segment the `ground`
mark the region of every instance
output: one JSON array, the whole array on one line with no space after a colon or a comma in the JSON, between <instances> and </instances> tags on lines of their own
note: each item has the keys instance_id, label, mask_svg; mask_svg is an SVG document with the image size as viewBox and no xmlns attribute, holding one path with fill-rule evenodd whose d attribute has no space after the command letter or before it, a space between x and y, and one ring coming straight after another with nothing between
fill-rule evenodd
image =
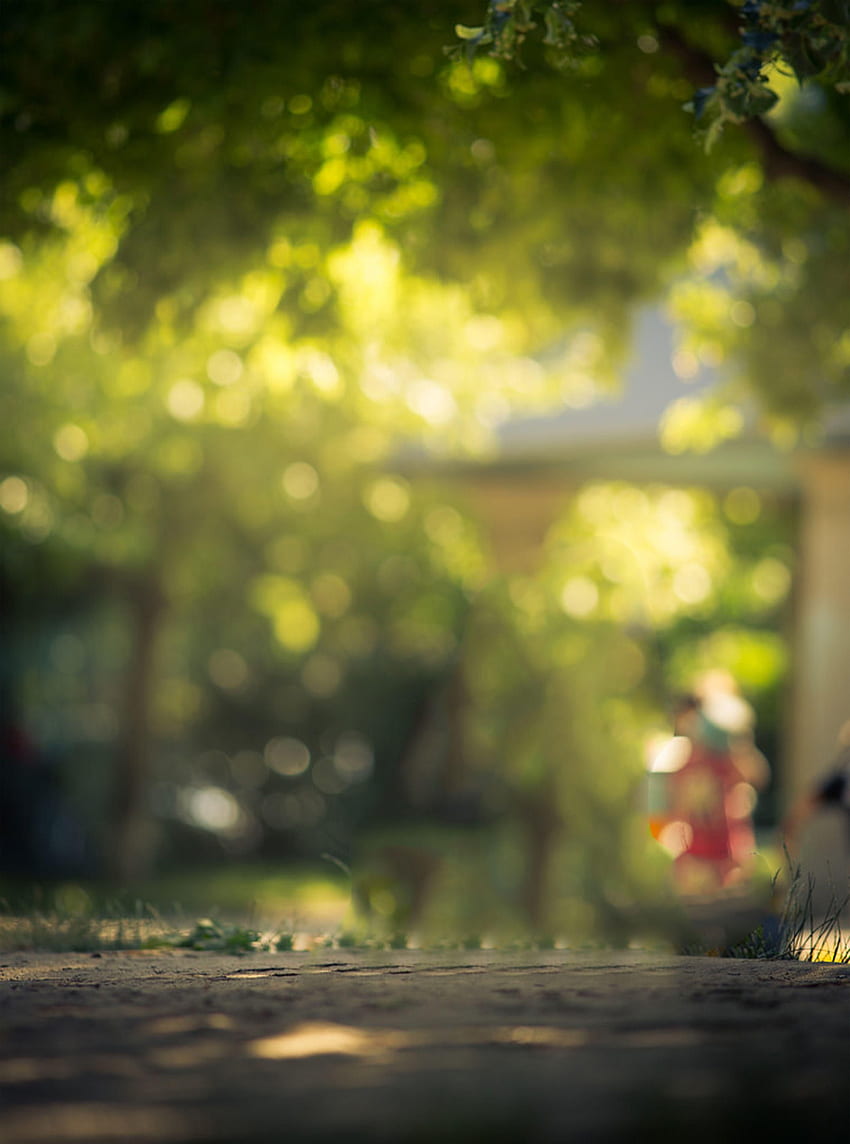
<instances>
[{"instance_id":1,"label":"ground","mask_svg":"<svg viewBox=\"0 0 850 1144\"><path fill-rule=\"evenodd\" d=\"M326 951L255 954L241 958L192 951L14 954L0 955L0 1138L7 1144L171 1144L194 1141L270 1144L277 1141L658 1141L817 1140L820 1144L847 1139L850 1062L850 965L754 961L638 953Z\"/></svg>"}]
</instances>

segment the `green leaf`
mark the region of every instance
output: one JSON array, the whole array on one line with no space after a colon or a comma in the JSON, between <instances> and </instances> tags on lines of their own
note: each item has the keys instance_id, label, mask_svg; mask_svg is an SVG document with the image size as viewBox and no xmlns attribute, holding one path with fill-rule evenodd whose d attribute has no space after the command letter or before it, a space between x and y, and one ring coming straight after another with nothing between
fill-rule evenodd
<instances>
[{"instance_id":1,"label":"green leaf","mask_svg":"<svg viewBox=\"0 0 850 1144\"><path fill-rule=\"evenodd\" d=\"M801 36L785 44L785 55L797 79L801 83L806 79L818 74L822 69L822 63L813 56L810 45Z\"/></svg>"},{"instance_id":2,"label":"green leaf","mask_svg":"<svg viewBox=\"0 0 850 1144\"><path fill-rule=\"evenodd\" d=\"M761 115L766 113L778 102L778 96L774 91L764 84L756 84L749 89L748 96L748 102L751 114L756 115Z\"/></svg>"},{"instance_id":3,"label":"green leaf","mask_svg":"<svg viewBox=\"0 0 850 1144\"><path fill-rule=\"evenodd\" d=\"M461 39L465 41L477 41L483 38L485 30L484 27L471 27L460 24L455 24L455 34Z\"/></svg>"}]
</instances>

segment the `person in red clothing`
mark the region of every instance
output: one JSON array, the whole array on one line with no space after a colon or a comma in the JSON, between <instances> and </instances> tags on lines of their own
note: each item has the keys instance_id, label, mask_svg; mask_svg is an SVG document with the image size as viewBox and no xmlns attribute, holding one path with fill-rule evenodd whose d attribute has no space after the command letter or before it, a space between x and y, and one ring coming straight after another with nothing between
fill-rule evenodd
<instances>
[{"instance_id":1,"label":"person in red clothing","mask_svg":"<svg viewBox=\"0 0 850 1144\"><path fill-rule=\"evenodd\" d=\"M703 679L697 691L683 700L676 713L674 728L678 738L687 740L680 764L667 775L667 822L658 839L674 858L674 879L681 894L712 894L727 888L745 878L756 846L751 816L758 790L768 778L767 763L752 743L753 710L739 695L732 679L724 673L712 672Z\"/></svg>"}]
</instances>

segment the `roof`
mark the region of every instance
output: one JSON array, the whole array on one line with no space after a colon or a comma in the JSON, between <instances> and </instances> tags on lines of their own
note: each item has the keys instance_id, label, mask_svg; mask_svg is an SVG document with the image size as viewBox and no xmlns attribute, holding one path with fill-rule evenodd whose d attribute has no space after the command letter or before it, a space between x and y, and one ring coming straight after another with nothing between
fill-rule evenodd
<instances>
[{"instance_id":1,"label":"roof","mask_svg":"<svg viewBox=\"0 0 850 1144\"><path fill-rule=\"evenodd\" d=\"M721 380L714 371L704 369L691 380L684 383L673 370L674 330L657 308L642 311L636 320L632 351L624 372L622 389L581 408L566 407L550 414L506 421L497 430L498 443L494 456L485 463L484 470L503 476L548 472L583 481L596 479L697 485L720 488L750 485L766 490L794 491L798 484L792 452L778 449L753 423L747 425L741 435L720 444L709 452L669 452L661 445L660 428L665 414L679 398L704 396L717 387Z\"/></svg>"}]
</instances>

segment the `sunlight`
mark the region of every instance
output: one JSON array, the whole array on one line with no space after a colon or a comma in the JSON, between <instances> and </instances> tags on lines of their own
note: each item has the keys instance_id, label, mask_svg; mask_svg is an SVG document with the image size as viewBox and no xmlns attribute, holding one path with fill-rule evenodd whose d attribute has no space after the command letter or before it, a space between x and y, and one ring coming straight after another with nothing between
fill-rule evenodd
<instances>
[{"instance_id":1,"label":"sunlight","mask_svg":"<svg viewBox=\"0 0 850 1144\"><path fill-rule=\"evenodd\" d=\"M229 349L221 349L213 353L208 359L206 365L207 375L214 384L224 387L235 384L242 376L244 368L241 357L234 351Z\"/></svg>"},{"instance_id":2,"label":"sunlight","mask_svg":"<svg viewBox=\"0 0 850 1144\"><path fill-rule=\"evenodd\" d=\"M365 503L370 512L379 520L386 523L394 523L399 521L407 514L411 500L410 493L405 482L398 478L382 477L372 482L365 494Z\"/></svg>"},{"instance_id":3,"label":"sunlight","mask_svg":"<svg viewBox=\"0 0 850 1144\"><path fill-rule=\"evenodd\" d=\"M406 401L411 410L433 425L444 425L449 423L457 416L457 405L449 390L429 378L421 378L406 387Z\"/></svg>"},{"instance_id":4,"label":"sunlight","mask_svg":"<svg viewBox=\"0 0 850 1144\"><path fill-rule=\"evenodd\" d=\"M568 614L582 618L589 616L597 606L599 599L599 592L593 581L586 577L573 577L565 583L560 595L561 606Z\"/></svg>"},{"instance_id":5,"label":"sunlight","mask_svg":"<svg viewBox=\"0 0 850 1144\"><path fill-rule=\"evenodd\" d=\"M650 772L668 774L680 770L687 762L691 749L691 742L686 736L675 736L659 742L655 740L650 744L649 753L651 761L650 766Z\"/></svg>"},{"instance_id":6,"label":"sunlight","mask_svg":"<svg viewBox=\"0 0 850 1144\"><path fill-rule=\"evenodd\" d=\"M26 508L29 501L29 489L26 482L18 476L11 475L5 478L0 484L0 509L11 515L22 513Z\"/></svg>"},{"instance_id":7,"label":"sunlight","mask_svg":"<svg viewBox=\"0 0 850 1144\"><path fill-rule=\"evenodd\" d=\"M54 435L53 442L56 453L64 460L74 462L81 460L89 452L89 440L87 434L78 424L68 423L58 428Z\"/></svg>"},{"instance_id":8,"label":"sunlight","mask_svg":"<svg viewBox=\"0 0 850 1144\"><path fill-rule=\"evenodd\" d=\"M248 1045L249 1054L264 1060L279 1060L303 1058L322 1055L373 1056L407 1046L410 1042L408 1036L402 1033L359 1029L351 1026L321 1022L300 1024L288 1032L255 1040Z\"/></svg>"},{"instance_id":9,"label":"sunlight","mask_svg":"<svg viewBox=\"0 0 850 1144\"><path fill-rule=\"evenodd\" d=\"M216 832L226 832L231 831L237 826L242 812L239 804L232 794L224 788L213 786L207 786L189 790L186 794L184 804L189 818L203 828Z\"/></svg>"},{"instance_id":10,"label":"sunlight","mask_svg":"<svg viewBox=\"0 0 850 1144\"><path fill-rule=\"evenodd\" d=\"M194 421L204 409L205 399L203 390L198 383L190 379L181 379L173 384L169 390L166 401L169 411L175 419L183 421Z\"/></svg>"},{"instance_id":11,"label":"sunlight","mask_svg":"<svg viewBox=\"0 0 850 1144\"><path fill-rule=\"evenodd\" d=\"M319 489L319 476L315 468L307 462L299 461L290 464L285 470L281 480L282 486L287 496L294 500L306 500L313 496Z\"/></svg>"},{"instance_id":12,"label":"sunlight","mask_svg":"<svg viewBox=\"0 0 850 1144\"><path fill-rule=\"evenodd\" d=\"M287 777L296 777L304 773L310 765L311 755L306 745L299 739L290 736L273 738L265 745L264 758L267 765L276 772Z\"/></svg>"}]
</instances>

